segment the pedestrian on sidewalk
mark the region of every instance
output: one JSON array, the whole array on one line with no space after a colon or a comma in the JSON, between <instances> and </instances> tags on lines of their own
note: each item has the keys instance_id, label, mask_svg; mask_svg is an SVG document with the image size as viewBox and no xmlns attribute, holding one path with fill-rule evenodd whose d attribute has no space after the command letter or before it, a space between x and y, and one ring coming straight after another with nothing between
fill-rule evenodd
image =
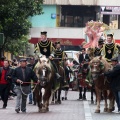
<instances>
[{"instance_id":1,"label":"pedestrian on sidewalk","mask_svg":"<svg viewBox=\"0 0 120 120\"><path fill-rule=\"evenodd\" d=\"M9 95L9 93L12 83L12 76L13 70L14 69L10 68L10 64L8 60L4 60L3 65L3 67L0 67L0 95L3 102L3 108L5 109L7 106L8 99Z\"/></svg>"},{"instance_id":2,"label":"pedestrian on sidewalk","mask_svg":"<svg viewBox=\"0 0 120 120\"><path fill-rule=\"evenodd\" d=\"M118 57L114 58L111 59L111 60L113 67L113 69L112 70L105 73L105 77L106 75L109 79L110 77L110 85L113 92L115 96L116 101L118 109L119 114L120 112L120 64L118 64Z\"/></svg>"},{"instance_id":3,"label":"pedestrian on sidewalk","mask_svg":"<svg viewBox=\"0 0 120 120\"><path fill-rule=\"evenodd\" d=\"M69 90L70 78L72 71L69 66L68 61L66 61L65 64L65 81L63 91L64 89L65 93L64 96L62 91L62 100L67 100L68 90Z\"/></svg>"},{"instance_id":4,"label":"pedestrian on sidewalk","mask_svg":"<svg viewBox=\"0 0 120 120\"><path fill-rule=\"evenodd\" d=\"M39 83L38 79L35 73L31 68L27 67L27 60L25 59L21 59L20 62L20 66L16 68L15 69L13 75L13 80L14 80L16 85L14 90L16 93L17 94L16 103L15 111L18 113L20 112L20 110L24 113L26 113L26 105L27 97L30 92L30 88L31 78L34 82L38 82ZM29 82L30 83L25 83L25 82Z\"/></svg>"}]
</instances>

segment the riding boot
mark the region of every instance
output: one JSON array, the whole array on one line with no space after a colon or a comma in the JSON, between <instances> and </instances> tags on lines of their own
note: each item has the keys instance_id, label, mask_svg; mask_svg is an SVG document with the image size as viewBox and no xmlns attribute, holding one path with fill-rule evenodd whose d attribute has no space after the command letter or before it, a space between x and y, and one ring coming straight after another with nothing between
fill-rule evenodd
<instances>
[{"instance_id":1,"label":"riding boot","mask_svg":"<svg viewBox=\"0 0 120 120\"><path fill-rule=\"evenodd\" d=\"M87 88L85 86L84 88L83 99L86 100L86 92Z\"/></svg>"},{"instance_id":2,"label":"riding boot","mask_svg":"<svg viewBox=\"0 0 120 120\"><path fill-rule=\"evenodd\" d=\"M82 99L82 87L79 87L79 99Z\"/></svg>"}]
</instances>

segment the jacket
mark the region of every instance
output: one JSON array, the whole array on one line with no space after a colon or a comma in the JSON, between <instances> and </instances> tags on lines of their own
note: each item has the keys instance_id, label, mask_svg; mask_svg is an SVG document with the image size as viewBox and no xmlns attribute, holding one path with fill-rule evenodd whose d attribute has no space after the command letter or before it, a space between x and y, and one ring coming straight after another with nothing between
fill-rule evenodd
<instances>
[{"instance_id":1,"label":"jacket","mask_svg":"<svg viewBox=\"0 0 120 120\"><path fill-rule=\"evenodd\" d=\"M108 77L109 79L110 77L110 85L112 90L115 91L119 91L120 89L120 66L118 63L113 69L113 70L107 72L106 71L104 75Z\"/></svg>"},{"instance_id":2,"label":"jacket","mask_svg":"<svg viewBox=\"0 0 120 120\"><path fill-rule=\"evenodd\" d=\"M18 67L16 68L15 69L13 75L13 80L16 84L17 85L21 85L15 81L17 81L17 79L18 79L24 82L31 82L31 78L35 83L36 81L37 83L38 79L35 73L31 68L27 67L25 67L25 72L24 70L25 74L25 80L23 76L24 76L22 71L22 67ZM29 83L23 83L22 86L28 86L31 84Z\"/></svg>"},{"instance_id":3,"label":"jacket","mask_svg":"<svg viewBox=\"0 0 120 120\"><path fill-rule=\"evenodd\" d=\"M9 68L5 76L5 80L6 80L8 84L12 84L12 77L14 69L13 71L13 69L9 67ZM0 67L0 79L1 79L3 67Z\"/></svg>"},{"instance_id":4,"label":"jacket","mask_svg":"<svg viewBox=\"0 0 120 120\"><path fill-rule=\"evenodd\" d=\"M79 58L79 63L81 63L87 60L88 62L90 59L89 57L88 54L85 54L85 59L82 53L81 55L80 53Z\"/></svg>"}]
</instances>

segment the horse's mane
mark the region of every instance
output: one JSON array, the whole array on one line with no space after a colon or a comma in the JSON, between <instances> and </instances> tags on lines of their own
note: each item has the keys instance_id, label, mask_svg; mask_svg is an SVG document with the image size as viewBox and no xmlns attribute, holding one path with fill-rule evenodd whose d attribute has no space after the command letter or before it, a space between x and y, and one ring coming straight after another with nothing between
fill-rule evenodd
<instances>
[{"instance_id":1,"label":"horse's mane","mask_svg":"<svg viewBox=\"0 0 120 120\"><path fill-rule=\"evenodd\" d=\"M90 61L90 65L93 61L100 61L104 66L104 72L108 71L108 70L112 69L112 65L106 61L107 60L103 57L95 57Z\"/></svg>"}]
</instances>

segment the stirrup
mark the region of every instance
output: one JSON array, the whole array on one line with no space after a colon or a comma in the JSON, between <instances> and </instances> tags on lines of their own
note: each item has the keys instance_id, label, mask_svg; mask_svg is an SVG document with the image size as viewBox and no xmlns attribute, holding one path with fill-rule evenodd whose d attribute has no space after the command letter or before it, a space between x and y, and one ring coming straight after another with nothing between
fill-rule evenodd
<instances>
[{"instance_id":1,"label":"stirrup","mask_svg":"<svg viewBox=\"0 0 120 120\"><path fill-rule=\"evenodd\" d=\"M61 77L57 72L56 75L56 79L60 79Z\"/></svg>"}]
</instances>

